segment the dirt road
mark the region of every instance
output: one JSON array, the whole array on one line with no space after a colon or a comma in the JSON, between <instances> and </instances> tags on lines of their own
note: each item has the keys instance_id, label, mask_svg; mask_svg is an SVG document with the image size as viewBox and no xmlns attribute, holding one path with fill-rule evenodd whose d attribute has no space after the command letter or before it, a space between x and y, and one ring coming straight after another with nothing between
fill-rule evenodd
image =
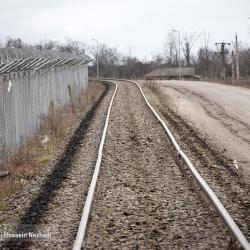
<instances>
[{"instance_id":1,"label":"dirt road","mask_svg":"<svg viewBox=\"0 0 250 250\"><path fill-rule=\"evenodd\" d=\"M220 84L204 82L180 81L159 81L162 92L167 95L168 103L176 113L180 114L186 121L196 129L214 145L217 149L217 150L222 152L230 158L237 161L236 163L239 167L250 183L250 90L242 87L237 87Z\"/></svg>"}]
</instances>

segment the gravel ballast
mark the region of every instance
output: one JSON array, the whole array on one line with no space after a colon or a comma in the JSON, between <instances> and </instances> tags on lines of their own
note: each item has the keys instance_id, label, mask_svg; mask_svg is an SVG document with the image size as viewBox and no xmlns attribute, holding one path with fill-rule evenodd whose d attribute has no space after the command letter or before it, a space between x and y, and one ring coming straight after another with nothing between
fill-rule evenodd
<instances>
[{"instance_id":1,"label":"gravel ballast","mask_svg":"<svg viewBox=\"0 0 250 250\"><path fill-rule=\"evenodd\" d=\"M169 142L164 131L146 105L137 87L131 83L121 82L118 87L118 91L114 101L104 151L102 164L85 243L85 249L219 249L227 249L231 247L231 238L220 219L202 193L196 186L187 170L179 167L176 163L172 146Z\"/></svg>"},{"instance_id":2,"label":"gravel ballast","mask_svg":"<svg viewBox=\"0 0 250 250\"><path fill-rule=\"evenodd\" d=\"M178 165L174 150L161 126L147 106L136 85L126 82L118 82L118 88L111 112L101 167L84 244L85 249L238 249L231 236L205 196L195 182L187 169ZM8 210L0 215L1 226L10 232L29 232L47 234L46 238L23 240L18 239L5 241L0 241L0 249L72 249L94 168L100 141L109 103L115 86L106 83L106 91L83 119L73 134L70 135L64 148L60 149L61 155L57 161L39 174L22 190L9 200ZM226 184L216 184L219 180L218 175L213 175L216 170L218 155L209 154L199 142L193 145L191 140L198 141L194 134L181 130L180 121L170 116L171 120L170 127L185 150L189 147L188 155L196 167L197 163L199 171L203 169L203 160L207 166L213 166L213 171L200 171L209 179L213 189L229 204L234 204L226 198L231 195L231 190L227 192L227 186L232 180L230 176L222 176ZM235 211L243 204L236 201L234 205L230 206L230 210L242 224L244 229L248 226L243 220L244 213ZM146 90L150 100L160 113L163 108L158 100ZM189 146L181 136L181 132L185 132L184 136L190 139ZM244 190L238 194L246 195ZM244 197L239 196L241 203ZM238 183L233 181L233 187Z\"/></svg>"},{"instance_id":3,"label":"gravel ballast","mask_svg":"<svg viewBox=\"0 0 250 250\"><path fill-rule=\"evenodd\" d=\"M106 83L106 89L90 110L86 114L74 132L70 134L64 147L59 150L60 156L57 161L45 168L39 173L21 190L15 195L9 199L9 204L6 211L3 211L0 217L1 221L1 232L14 233L30 233L38 235L29 240L18 238L3 241L3 237L1 237L0 246L1 249L71 249L76 235L85 199L93 172L99 144L101 137L107 110L114 87Z\"/></svg>"},{"instance_id":4,"label":"gravel ballast","mask_svg":"<svg viewBox=\"0 0 250 250\"><path fill-rule=\"evenodd\" d=\"M147 97L150 102L166 123L174 135L179 145L193 163L201 175L213 190L222 203L240 228L248 240L250 242L250 186L244 174L234 166L233 161L230 154L227 153L211 140L209 140L209 135L202 133L198 130L176 111L175 107L170 100L169 96L162 92L160 88L150 89L147 84L142 84L143 89Z\"/></svg>"}]
</instances>

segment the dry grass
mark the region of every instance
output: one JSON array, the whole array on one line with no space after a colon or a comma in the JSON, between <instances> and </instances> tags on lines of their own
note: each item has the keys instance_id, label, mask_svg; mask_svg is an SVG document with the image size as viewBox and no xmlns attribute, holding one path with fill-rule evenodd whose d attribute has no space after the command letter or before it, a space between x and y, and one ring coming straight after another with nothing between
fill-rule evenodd
<instances>
[{"instance_id":1,"label":"dry grass","mask_svg":"<svg viewBox=\"0 0 250 250\"><path fill-rule=\"evenodd\" d=\"M149 89L153 92L157 94L161 93L160 92L160 89L159 84L155 81L147 80L146 82L145 80L143 84Z\"/></svg>"},{"instance_id":2,"label":"dry grass","mask_svg":"<svg viewBox=\"0 0 250 250\"><path fill-rule=\"evenodd\" d=\"M144 82L144 85L148 87L150 89L154 91L157 89L157 85L158 86L156 81L150 80L148 80Z\"/></svg>"},{"instance_id":3,"label":"dry grass","mask_svg":"<svg viewBox=\"0 0 250 250\"><path fill-rule=\"evenodd\" d=\"M156 96L161 105L164 109L171 107L171 111L172 110L175 112L177 112L177 107L171 96L165 94L161 89L161 85L158 83L154 81L144 81L144 86Z\"/></svg>"},{"instance_id":4,"label":"dry grass","mask_svg":"<svg viewBox=\"0 0 250 250\"><path fill-rule=\"evenodd\" d=\"M84 91L78 96L72 96L72 102L60 108L56 108L53 102L50 103L49 110L49 115L41 117L40 129L34 137L27 139L25 145L23 145L11 155L7 155L4 163L0 167L1 171L5 171L9 173L8 176L0 178L0 209L5 208L5 199L15 192L28 181L28 179L35 175L40 168L48 164L60 142L70 130L75 123L87 112L102 93L104 87L97 82L92 81ZM49 142L45 144L41 143L46 134L49 138Z\"/></svg>"}]
</instances>

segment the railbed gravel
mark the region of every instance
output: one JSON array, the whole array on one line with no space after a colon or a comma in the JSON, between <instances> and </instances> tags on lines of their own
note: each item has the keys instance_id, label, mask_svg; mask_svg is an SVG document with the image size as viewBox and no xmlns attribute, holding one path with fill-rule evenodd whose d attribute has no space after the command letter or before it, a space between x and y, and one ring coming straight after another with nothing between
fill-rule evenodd
<instances>
[{"instance_id":1,"label":"railbed gravel","mask_svg":"<svg viewBox=\"0 0 250 250\"><path fill-rule=\"evenodd\" d=\"M146 95L151 104L165 121L168 126L173 133L177 141L183 150L191 160L198 171L216 194L249 241L250 241L250 187L249 183L240 171L236 169L230 156L224 150L209 142L208 138L200 133L191 126L181 117L175 111L175 109L168 100L169 96L161 94L161 89L151 91L146 84L141 84Z\"/></svg>"},{"instance_id":2,"label":"railbed gravel","mask_svg":"<svg viewBox=\"0 0 250 250\"><path fill-rule=\"evenodd\" d=\"M111 113L110 121L105 144L102 163L85 242L85 249L232 249L231 237L228 232L206 198L195 184L187 170L177 165L173 149L168 140L164 131L146 105L136 86L131 83L120 82Z\"/></svg>"},{"instance_id":3,"label":"railbed gravel","mask_svg":"<svg viewBox=\"0 0 250 250\"><path fill-rule=\"evenodd\" d=\"M67 136L58 151L56 159L49 165L41 170L33 179L9 200L8 210L3 212L0 216L1 225L6 232L30 232L46 234L49 233L52 237L43 239L21 240L17 239L13 240L0 241L0 249L72 249L73 244L75 239L85 199L93 172L99 144L106 116L107 109L114 89L112 85L106 83L106 89L91 109L83 118L80 124L75 124L75 131Z\"/></svg>"}]
</instances>

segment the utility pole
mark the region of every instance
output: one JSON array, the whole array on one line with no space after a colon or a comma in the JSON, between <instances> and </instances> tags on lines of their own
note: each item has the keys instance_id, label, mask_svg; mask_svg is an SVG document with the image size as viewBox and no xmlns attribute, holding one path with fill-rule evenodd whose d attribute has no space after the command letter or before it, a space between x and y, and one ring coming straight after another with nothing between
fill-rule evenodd
<instances>
[{"instance_id":1,"label":"utility pole","mask_svg":"<svg viewBox=\"0 0 250 250\"><path fill-rule=\"evenodd\" d=\"M221 49L220 53L222 58L222 77L224 81L226 77L225 70L225 54L229 52L227 52L225 51L225 47L226 45L230 45L230 43L227 43L223 41L222 43L215 43L215 45L221 45Z\"/></svg>"},{"instance_id":2,"label":"utility pole","mask_svg":"<svg viewBox=\"0 0 250 250\"><path fill-rule=\"evenodd\" d=\"M231 55L232 65L231 63L232 67L232 82L234 82L235 78L235 74L234 61L234 53L232 49Z\"/></svg>"},{"instance_id":3,"label":"utility pole","mask_svg":"<svg viewBox=\"0 0 250 250\"><path fill-rule=\"evenodd\" d=\"M236 79L238 82L240 74L239 71L239 54L238 39L237 34L236 32L235 39L235 50L236 56L235 54L236 66Z\"/></svg>"}]
</instances>

